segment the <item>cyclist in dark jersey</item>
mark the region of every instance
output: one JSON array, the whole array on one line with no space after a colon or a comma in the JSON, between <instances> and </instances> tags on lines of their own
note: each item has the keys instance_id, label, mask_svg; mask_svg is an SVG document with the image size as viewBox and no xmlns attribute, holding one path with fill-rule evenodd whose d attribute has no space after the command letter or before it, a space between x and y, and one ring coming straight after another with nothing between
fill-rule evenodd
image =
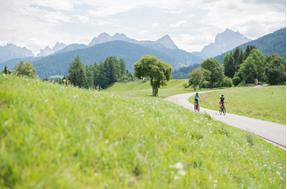
<instances>
[{"instance_id":1,"label":"cyclist in dark jersey","mask_svg":"<svg viewBox=\"0 0 287 189\"><path fill-rule=\"evenodd\" d=\"M198 93L196 93L194 99L194 110L199 112L200 111L199 106L199 97Z\"/></svg>"},{"instance_id":2,"label":"cyclist in dark jersey","mask_svg":"<svg viewBox=\"0 0 287 189\"><path fill-rule=\"evenodd\" d=\"M224 106L224 95L222 94L220 98L220 104Z\"/></svg>"},{"instance_id":3,"label":"cyclist in dark jersey","mask_svg":"<svg viewBox=\"0 0 287 189\"><path fill-rule=\"evenodd\" d=\"M226 111L225 107L224 102L225 99L223 93L220 97L219 106L220 104L220 112L224 114L225 116Z\"/></svg>"}]
</instances>

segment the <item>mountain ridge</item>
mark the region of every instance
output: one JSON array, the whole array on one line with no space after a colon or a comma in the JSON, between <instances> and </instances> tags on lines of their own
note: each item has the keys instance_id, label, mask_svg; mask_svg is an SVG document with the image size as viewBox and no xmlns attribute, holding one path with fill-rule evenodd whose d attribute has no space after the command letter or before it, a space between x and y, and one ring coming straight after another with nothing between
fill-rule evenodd
<instances>
[{"instance_id":1,"label":"mountain ridge","mask_svg":"<svg viewBox=\"0 0 287 189\"><path fill-rule=\"evenodd\" d=\"M261 51L262 51L263 54L268 55L276 54L280 56L282 56L286 58L286 27L285 27L270 33L269 33L260 37L256 39L240 45L238 47L242 49L244 49L249 45L253 45ZM225 54L230 52L236 48L236 47L234 48L219 55L215 57L216 59L222 63L223 63L224 57Z\"/></svg>"},{"instance_id":2,"label":"mountain ridge","mask_svg":"<svg viewBox=\"0 0 287 189\"><path fill-rule=\"evenodd\" d=\"M23 58L30 57L34 56L32 51L25 47L20 47L16 45L11 43L7 43L6 45L0 46L0 62L8 61L9 60L15 58Z\"/></svg>"},{"instance_id":3,"label":"mountain ridge","mask_svg":"<svg viewBox=\"0 0 287 189\"><path fill-rule=\"evenodd\" d=\"M237 46L245 43L249 41L251 41L250 40L239 32L238 31L236 32L232 30L227 28L224 32L218 33L215 37L215 41L203 47L201 51L196 53L203 58L208 58L216 56L221 54L227 51L232 49Z\"/></svg>"},{"instance_id":4,"label":"mountain ridge","mask_svg":"<svg viewBox=\"0 0 287 189\"><path fill-rule=\"evenodd\" d=\"M178 49L169 49L162 47L156 51L156 49L141 45L127 42L123 41L112 41L103 43L96 45L90 46L80 49L78 49L61 53L58 53L44 57L37 57L37 59L25 59L32 62L37 70L38 73L41 78L46 78L53 75L62 75L67 74L68 68L71 63L76 56L80 56L83 63L87 65L102 61L109 56L116 56L123 59L126 63L127 68L129 71L133 71L133 64L143 56L146 55L153 55L174 66L175 69L183 65L188 65L198 63L202 61L202 59L186 51ZM1 64L6 65L11 69L17 63L18 59L13 60Z\"/></svg>"}]
</instances>

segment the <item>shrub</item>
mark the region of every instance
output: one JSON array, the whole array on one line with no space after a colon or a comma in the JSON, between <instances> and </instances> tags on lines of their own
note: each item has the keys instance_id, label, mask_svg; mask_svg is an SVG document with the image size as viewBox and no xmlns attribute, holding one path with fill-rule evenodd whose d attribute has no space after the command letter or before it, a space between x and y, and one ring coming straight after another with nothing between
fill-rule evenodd
<instances>
[{"instance_id":1,"label":"shrub","mask_svg":"<svg viewBox=\"0 0 287 189\"><path fill-rule=\"evenodd\" d=\"M36 71L32 64L33 63L27 62L26 63L22 61L16 65L15 68L15 74L18 76L27 76L33 78L37 77L36 76Z\"/></svg>"},{"instance_id":2,"label":"shrub","mask_svg":"<svg viewBox=\"0 0 287 189\"><path fill-rule=\"evenodd\" d=\"M241 78L237 75L235 75L232 79L232 81L234 85L235 86L239 85L241 81Z\"/></svg>"},{"instance_id":3,"label":"shrub","mask_svg":"<svg viewBox=\"0 0 287 189\"><path fill-rule=\"evenodd\" d=\"M200 87L203 88L209 88L210 84L209 82L205 80L206 81L203 81Z\"/></svg>"},{"instance_id":4,"label":"shrub","mask_svg":"<svg viewBox=\"0 0 287 189\"><path fill-rule=\"evenodd\" d=\"M222 85L224 87L232 87L233 83L231 78L227 77L224 77Z\"/></svg>"}]
</instances>

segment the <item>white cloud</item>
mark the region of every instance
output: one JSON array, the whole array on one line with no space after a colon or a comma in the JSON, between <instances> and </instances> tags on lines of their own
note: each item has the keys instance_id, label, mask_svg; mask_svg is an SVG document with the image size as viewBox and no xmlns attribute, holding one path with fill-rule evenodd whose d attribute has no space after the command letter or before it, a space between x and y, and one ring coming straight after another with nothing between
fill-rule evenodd
<instances>
[{"instance_id":1,"label":"white cloud","mask_svg":"<svg viewBox=\"0 0 287 189\"><path fill-rule=\"evenodd\" d=\"M115 1L109 0L23 0L10 0L8 1L0 0L0 44L7 42L23 45L25 45L35 51L37 51L47 45L52 46L55 42L60 41L67 43L78 42L82 42L86 43L93 37L103 31L110 33L120 32L139 39L157 39L163 35L168 34L174 39L178 46L189 51L199 50L212 41L217 33L221 32L228 28L238 31L250 38L255 38L285 26L285 21L286 12L284 0L275 0L273 1L263 0L171 0L167 1L163 0L144 0L140 1L128 0L119 0Z\"/></svg>"},{"instance_id":2,"label":"white cloud","mask_svg":"<svg viewBox=\"0 0 287 189\"><path fill-rule=\"evenodd\" d=\"M181 20L175 23L176 24L171 24L171 27L175 27L176 28L180 27L186 23L188 22L185 20Z\"/></svg>"}]
</instances>

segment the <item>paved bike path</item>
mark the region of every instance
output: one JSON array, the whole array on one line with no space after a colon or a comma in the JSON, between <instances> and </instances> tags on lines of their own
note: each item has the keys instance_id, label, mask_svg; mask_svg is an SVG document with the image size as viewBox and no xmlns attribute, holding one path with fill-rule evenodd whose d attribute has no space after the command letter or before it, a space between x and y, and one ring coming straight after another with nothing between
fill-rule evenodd
<instances>
[{"instance_id":1,"label":"paved bike path","mask_svg":"<svg viewBox=\"0 0 287 189\"><path fill-rule=\"evenodd\" d=\"M267 121L251 118L245 116L241 116L233 114L228 113L224 116L225 115L220 115L218 111L211 110L204 108L200 108L200 112L202 113L206 113L216 120L222 121L223 122L229 125L249 132L259 136L272 143L273 144L278 145L281 147L286 148L286 128L284 125ZM165 99L167 100L183 107L191 111L194 111L193 103L192 105L188 100L189 98L195 94L196 93L186 93L184 94L180 94L168 97ZM209 92L207 91L205 92L198 92L200 93L204 93Z\"/></svg>"}]
</instances>

